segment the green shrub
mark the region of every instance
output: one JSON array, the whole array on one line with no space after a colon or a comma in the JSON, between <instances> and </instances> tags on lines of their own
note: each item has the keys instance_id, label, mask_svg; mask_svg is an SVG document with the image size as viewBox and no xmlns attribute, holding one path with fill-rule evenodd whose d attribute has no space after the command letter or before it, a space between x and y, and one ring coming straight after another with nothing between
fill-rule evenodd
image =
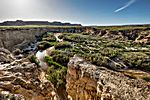
<instances>
[{"instance_id":1,"label":"green shrub","mask_svg":"<svg viewBox=\"0 0 150 100\"><path fill-rule=\"evenodd\" d=\"M50 82L53 83L53 84L56 88L58 80L58 73L57 72L53 72L47 75L49 76L47 77Z\"/></svg>"},{"instance_id":2,"label":"green shrub","mask_svg":"<svg viewBox=\"0 0 150 100\"><path fill-rule=\"evenodd\" d=\"M48 77L47 77L50 82L52 82L55 87L58 88L62 87L65 88L66 80L65 81L66 73L66 69L59 69L61 70L57 70L53 72L48 74Z\"/></svg>"},{"instance_id":3,"label":"green shrub","mask_svg":"<svg viewBox=\"0 0 150 100\"><path fill-rule=\"evenodd\" d=\"M43 41L39 43L38 48L38 49L43 50L44 50L54 45L52 44L51 43L46 41Z\"/></svg>"},{"instance_id":4,"label":"green shrub","mask_svg":"<svg viewBox=\"0 0 150 100\"><path fill-rule=\"evenodd\" d=\"M70 43L68 42L63 42L59 43L55 45L55 49L60 49L67 48L71 48L72 47Z\"/></svg>"},{"instance_id":5,"label":"green shrub","mask_svg":"<svg viewBox=\"0 0 150 100\"><path fill-rule=\"evenodd\" d=\"M148 82L150 82L150 77L143 77L144 80Z\"/></svg>"},{"instance_id":6,"label":"green shrub","mask_svg":"<svg viewBox=\"0 0 150 100\"><path fill-rule=\"evenodd\" d=\"M49 66L54 65L54 67L58 69L58 68L62 68L63 66L58 63L53 61L52 57L47 56L46 55L45 60L48 64Z\"/></svg>"},{"instance_id":7,"label":"green shrub","mask_svg":"<svg viewBox=\"0 0 150 100\"><path fill-rule=\"evenodd\" d=\"M51 52L50 57L51 55L52 60L64 66L67 66L68 62L69 62L69 58L73 56L74 56L74 52L73 54L70 50L69 52L70 49L64 51L60 50L56 50Z\"/></svg>"},{"instance_id":8,"label":"green shrub","mask_svg":"<svg viewBox=\"0 0 150 100\"><path fill-rule=\"evenodd\" d=\"M64 66L68 66L67 65L69 61L69 56L68 56L64 54L57 54L59 55L54 55L53 58L53 60L59 63Z\"/></svg>"},{"instance_id":9,"label":"green shrub","mask_svg":"<svg viewBox=\"0 0 150 100\"><path fill-rule=\"evenodd\" d=\"M39 65L39 63L36 56L32 55L33 56L29 57L29 59L31 63L36 63L34 64Z\"/></svg>"},{"instance_id":10,"label":"green shrub","mask_svg":"<svg viewBox=\"0 0 150 100\"><path fill-rule=\"evenodd\" d=\"M87 40L87 38L86 37L79 34L72 34L68 36L66 36L62 39L69 42L74 42L81 43Z\"/></svg>"},{"instance_id":11,"label":"green shrub","mask_svg":"<svg viewBox=\"0 0 150 100\"><path fill-rule=\"evenodd\" d=\"M49 42L53 41L52 42L56 41L56 39L53 33L47 33L47 34L43 36L43 41L51 41Z\"/></svg>"},{"instance_id":12,"label":"green shrub","mask_svg":"<svg viewBox=\"0 0 150 100\"><path fill-rule=\"evenodd\" d=\"M45 41L54 42L56 41L56 38L53 36L48 36L50 37L46 37L41 40Z\"/></svg>"},{"instance_id":13,"label":"green shrub","mask_svg":"<svg viewBox=\"0 0 150 100\"><path fill-rule=\"evenodd\" d=\"M50 66L47 71L48 75L48 77L47 77L49 81L53 83L56 88L62 87L65 88L66 80L65 79L67 72L67 68L63 66L58 63L53 61L52 58L52 57L47 56L46 55L45 60L48 64Z\"/></svg>"},{"instance_id":14,"label":"green shrub","mask_svg":"<svg viewBox=\"0 0 150 100\"><path fill-rule=\"evenodd\" d=\"M146 63L141 65L144 66L140 69L143 69L145 71L149 71L150 73L150 62Z\"/></svg>"},{"instance_id":15,"label":"green shrub","mask_svg":"<svg viewBox=\"0 0 150 100\"><path fill-rule=\"evenodd\" d=\"M122 54L123 62L128 65L129 65L129 68L135 68L144 70L147 69L148 70L149 69L150 71L150 66L149 68L150 63L148 61L147 63L147 58L149 58L149 56L142 52L126 52Z\"/></svg>"},{"instance_id":16,"label":"green shrub","mask_svg":"<svg viewBox=\"0 0 150 100\"><path fill-rule=\"evenodd\" d=\"M120 44L115 43L117 44L113 43L110 43L112 44L107 45L107 47L110 47L114 48L112 47L117 48L125 48Z\"/></svg>"}]
</instances>

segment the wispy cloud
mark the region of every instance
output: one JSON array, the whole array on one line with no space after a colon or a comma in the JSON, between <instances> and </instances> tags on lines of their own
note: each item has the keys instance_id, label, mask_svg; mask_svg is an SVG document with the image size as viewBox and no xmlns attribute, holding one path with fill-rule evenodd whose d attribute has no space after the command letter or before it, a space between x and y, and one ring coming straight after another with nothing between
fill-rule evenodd
<instances>
[{"instance_id":1,"label":"wispy cloud","mask_svg":"<svg viewBox=\"0 0 150 100\"><path fill-rule=\"evenodd\" d=\"M125 9L137 1L135 0L131 0L128 2L122 7L114 11L116 13L121 11Z\"/></svg>"}]
</instances>

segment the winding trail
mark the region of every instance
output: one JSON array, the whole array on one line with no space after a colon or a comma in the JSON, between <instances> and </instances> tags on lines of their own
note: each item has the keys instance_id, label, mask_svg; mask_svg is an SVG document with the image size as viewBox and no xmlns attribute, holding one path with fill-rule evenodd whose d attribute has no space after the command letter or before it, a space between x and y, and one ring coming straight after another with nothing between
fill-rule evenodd
<instances>
[{"instance_id":1,"label":"winding trail","mask_svg":"<svg viewBox=\"0 0 150 100\"><path fill-rule=\"evenodd\" d=\"M43 51L38 51L36 54L36 56L39 62L39 66L40 65L42 69L46 71L48 69L48 65L47 64L44 60L45 55L46 56L49 56L50 53L55 50L55 47L53 46ZM58 42L62 42L63 40L58 38L58 36L59 36L63 33L54 33L54 35L56 39Z\"/></svg>"}]
</instances>

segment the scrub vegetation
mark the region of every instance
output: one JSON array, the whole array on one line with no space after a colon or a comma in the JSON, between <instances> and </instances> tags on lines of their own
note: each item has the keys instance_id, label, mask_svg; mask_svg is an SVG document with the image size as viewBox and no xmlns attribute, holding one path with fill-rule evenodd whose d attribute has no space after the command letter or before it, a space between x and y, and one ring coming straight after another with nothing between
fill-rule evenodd
<instances>
[{"instance_id":1,"label":"scrub vegetation","mask_svg":"<svg viewBox=\"0 0 150 100\"><path fill-rule=\"evenodd\" d=\"M87 33L64 33L57 38L62 39L64 40L61 42L57 42L56 37L55 39L54 34L51 33L43 37L40 47L43 49L53 46L55 47L55 50L50 53L49 56L45 57L45 61L49 64L48 74L48 78L57 88L61 87L65 87L65 78L67 71L67 65L69 61L69 59L75 55L75 54L82 57L93 64L101 67L101 66L117 70L118 71L123 70L126 66L128 69L139 70L140 70L148 72L150 71L150 46L145 44L137 43L136 44L133 40L113 39L112 37L112 39L100 36ZM115 61L116 66L113 67L115 68L111 68L111 63ZM149 77L144 77L143 79L147 81L149 81Z\"/></svg>"}]
</instances>

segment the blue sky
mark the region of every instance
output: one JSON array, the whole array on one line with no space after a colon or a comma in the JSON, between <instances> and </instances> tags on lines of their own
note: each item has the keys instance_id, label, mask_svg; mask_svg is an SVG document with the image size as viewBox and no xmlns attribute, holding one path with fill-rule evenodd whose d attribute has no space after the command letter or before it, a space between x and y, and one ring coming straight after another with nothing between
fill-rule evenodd
<instances>
[{"instance_id":1,"label":"blue sky","mask_svg":"<svg viewBox=\"0 0 150 100\"><path fill-rule=\"evenodd\" d=\"M150 23L150 0L0 0L0 14L1 12L0 21L11 20L21 19L26 20L39 20L58 21L80 23L86 25L110 25L131 24L135 24Z\"/></svg>"}]
</instances>

